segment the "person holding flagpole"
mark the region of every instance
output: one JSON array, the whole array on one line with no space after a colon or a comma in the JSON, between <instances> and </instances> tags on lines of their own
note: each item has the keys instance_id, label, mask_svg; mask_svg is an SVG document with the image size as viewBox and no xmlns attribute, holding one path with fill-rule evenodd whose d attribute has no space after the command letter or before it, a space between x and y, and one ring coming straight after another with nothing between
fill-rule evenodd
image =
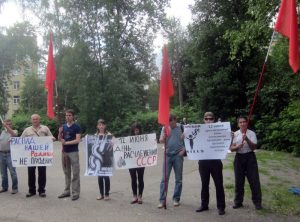
<instances>
[{"instance_id":1,"label":"person holding flagpole","mask_svg":"<svg viewBox=\"0 0 300 222\"><path fill-rule=\"evenodd\" d=\"M168 186L169 179L172 168L174 169L175 177L175 186L173 196L173 203L174 207L180 206L180 201L182 189L182 181L183 163L185 151L184 142L183 143L184 138L184 134L183 134L181 129L181 125L177 123L176 116L171 114L169 118L170 125L168 130L170 132L168 136L166 134L166 128L163 126L160 137L160 142L165 143L166 155L165 163L163 169L163 176L160 185L160 202L157 208L162 208L164 207Z\"/></svg>"}]
</instances>

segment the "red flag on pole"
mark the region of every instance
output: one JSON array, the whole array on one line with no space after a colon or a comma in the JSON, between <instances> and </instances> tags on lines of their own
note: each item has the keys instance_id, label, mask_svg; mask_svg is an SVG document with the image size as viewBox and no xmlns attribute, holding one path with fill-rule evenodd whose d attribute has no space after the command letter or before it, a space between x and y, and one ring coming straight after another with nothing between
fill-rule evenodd
<instances>
[{"instance_id":1,"label":"red flag on pole","mask_svg":"<svg viewBox=\"0 0 300 222\"><path fill-rule=\"evenodd\" d=\"M159 104L158 117L158 122L163 125L165 126L165 129L168 136L169 133L169 125L170 105L170 99L174 94L173 84L172 82L170 66L169 66L167 50L166 46L164 46L163 51L163 58L161 75L160 86Z\"/></svg>"},{"instance_id":2,"label":"red flag on pole","mask_svg":"<svg viewBox=\"0 0 300 222\"><path fill-rule=\"evenodd\" d=\"M282 0L277 20L275 26L275 30L280 33L284 36L288 38L289 38L289 63L294 73L298 72L299 66L299 60L298 39L298 26L297 19L296 0Z\"/></svg>"},{"instance_id":3,"label":"red flag on pole","mask_svg":"<svg viewBox=\"0 0 300 222\"><path fill-rule=\"evenodd\" d=\"M47 92L47 115L50 119L54 119L53 102L54 86L54 82L56 78L55 67L54 59L53 54L52 34L53 33L50 33L50 37L48 55L48 62L47 67L45 84L45 88Z\"/></svg>"}]
</instances>

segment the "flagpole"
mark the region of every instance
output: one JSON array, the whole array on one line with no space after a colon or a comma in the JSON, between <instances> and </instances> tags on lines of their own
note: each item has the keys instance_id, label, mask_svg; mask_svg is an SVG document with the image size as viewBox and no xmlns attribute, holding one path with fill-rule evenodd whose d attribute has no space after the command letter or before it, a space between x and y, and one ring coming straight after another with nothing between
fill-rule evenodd
<instances>
[{"instance_id":1,"label":"flagpole","mask_svg":"<svg viewBox=\"0 0 300 222\"><path fill-rule=\"evenodd\" d=\"M261 88L263 76L265 72L266 65L270 52L275 33L275 30L273 30L273 32L269 45L268 50L266 55L265 60L262 67L258 82L256 88L255 94L253 100L250 110L249 115L248 113L247 129L250 122L250 120L253 114L254 108L256 104L257 99L260 88Z\"/></svg>"}]
</instances>

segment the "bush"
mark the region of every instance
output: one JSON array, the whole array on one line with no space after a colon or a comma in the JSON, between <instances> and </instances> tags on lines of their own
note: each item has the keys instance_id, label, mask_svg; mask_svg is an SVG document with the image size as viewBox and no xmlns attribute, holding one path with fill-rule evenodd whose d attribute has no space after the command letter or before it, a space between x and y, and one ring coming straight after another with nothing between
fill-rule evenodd
<instances>
[{"instance_id":1,"label":"bush","mask_svg":"<svg viewBox=\"0 0 300 222\"><path fill-rule=\"evenodd\" d=\"M276 119L271 117L264 117L259 121L256 124L257 131L259 135L263 138L261 142L261 147L268 150L273 150L291 152L296 156L300 156L300 139L298 131L300 127L300 101L295 101L290 103L288 107L283 110Z\"/></svg>"},{"instance_id":2,"label":"bush","mask_svg":"<svg viewBox=\"0 0 300 222\"><path fill-rule=\"evenodd\" d=\"M24 130L26 128L30 126L31 126L31 115L33 114L20 113L16 113L12 118L14 129L18 130L18 135L20 136ZM44 125L48 126L54 137L57 137L58 133L58 130L59 126L57 122L53 120L50 120L47 116L38 114L41 116L41 124Z\"/></svg>"}]
</instances>

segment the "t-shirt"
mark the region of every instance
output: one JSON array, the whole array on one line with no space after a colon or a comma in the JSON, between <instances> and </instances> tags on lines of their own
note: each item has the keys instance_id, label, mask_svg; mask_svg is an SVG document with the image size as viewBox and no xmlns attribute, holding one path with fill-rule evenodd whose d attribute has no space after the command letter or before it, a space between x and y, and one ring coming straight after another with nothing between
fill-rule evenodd
<instances>
[{"instance_id":1,"label":"t-shirt","mask_svg":"<svg viewBox=\"0 0 300 222\"><path fill-rule=\"evenodd\" d=\"M174 128L171 128L170 126L170 134L167 138L166 140L166 144L167 150L166 151L167 155L175 155L179 153L184 147L183 139L181 138L182 132L180 124L176 124L178 125ZM163 127L161 132L161 136L165 135L164 134L164 127Z\"/></svg>"},{"instance_id":2,"label":"t-shirt","mask_svg":"<svg viewBox=\"0 0 300 222\"><path fill-rule=\"evenodd\" d=\"M0 138L0 151L6 151L4 152L10 151L10 143L9 141L11 137L11 135L7 130L3 130L1 133ZM13 130L16 134L17 134L17 130Z\"/></svg>"},{"instance_id":3,"label":"t-shirt","mask_svg":"<svg viewBox=\"0 0 300 222\"><path fill-rule=\"evenodd\" d=\"M243 133L239 130L234 133L233 144L239 145L241 144L243 140L242 134ZM248 129L246 132L246 135L252 143L257 144L257 139L256 134L252 131ZM245 153L252 152L251 148L250 148L248 143L246 141L242 148L237 150L237 153L243 154Z\"/></svg>"},{"instance_id":4,"label":"t-shirt","mask_svg":"<svg viewBox=\"0 0 300 222\"><path fill-rule=\"evenodd\" d=\"M81 130L78 124L74 123L70 126L69 126L66 124L63 125L63 138L67 143L67 141L71 141L76 139L76 134L80 134L81 132ZM73 144L71 145L64 145L63 147L63 151L67 153L70 152L78 152L78 145L80 144Z\"/></svg>"}]
</instances>

